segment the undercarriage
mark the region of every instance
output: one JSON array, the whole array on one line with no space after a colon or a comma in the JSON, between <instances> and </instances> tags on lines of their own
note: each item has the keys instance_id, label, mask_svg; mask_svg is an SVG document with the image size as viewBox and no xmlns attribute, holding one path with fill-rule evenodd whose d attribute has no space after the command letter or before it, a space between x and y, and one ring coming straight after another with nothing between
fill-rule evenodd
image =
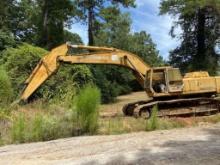
<instances>
[{"instance_id":1,"label":"undercarriage","mask_svg":"<svg viewBox=\"0 0 220 165\"><path fill-rule=\"evenodd\" d=\"M151 117L152 111L154 106L157 106L158 111L157 116L160 117L181 117L198 116L202 116L215 114L220 112L220 98L216 97L211 98L205 97L201 97L199 98L184 98L168 100L159 100L155 101L153 100L145 101L141 101L130 103L125 105L122 110L123 110L124 115L129 116L149 118Z\"/></svg>"}]
</instances>

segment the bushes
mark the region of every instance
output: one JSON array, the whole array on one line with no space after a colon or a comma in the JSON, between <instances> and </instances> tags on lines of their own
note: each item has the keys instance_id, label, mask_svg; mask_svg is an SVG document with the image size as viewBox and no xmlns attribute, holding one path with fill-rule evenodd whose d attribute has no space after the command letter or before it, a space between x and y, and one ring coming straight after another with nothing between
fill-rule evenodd
<instances>
[{"instance_id":1,"label":"bushes","mask_svg":"<svg viewBox=\"0 0 220 165\"><path fill-rule=\"evenodd\" d=\"M9 48L4 51L3 52L3 61L5 65L5 67L12 81L12 85L14 93L14 98L16 98L23 88L24 87L23 84L25 81L29 76L29 75L36 65L42 56L47 53L47 51L43 49L26 44L24 44L16 48Z\"/></svg>"},{"instance_id":2,"label":"bushes","mask_svg":"<svg viewBox=\"0 0 220 165\"><path fill-rule=\"evenodd\" d=\"M90 85L88 85L82 89L78 95L74 100L73 106L73 110L57 109L53 109L45 111L40 111L29 113L29 111L23 111L12 114L13 118L10 125L13 125L8 129L11 133L11 140L9 140L9 143L20 143L38 141L44 141L51 140L59 138L68 137L87 133L92 134L96 133L99 124L98 117L99 119L98 107L100 103L100 94L99 90L95 87Z\"/></svg>"},{"instance_id":3,"label":"bushes","mask_svg":"<svg viewBox=\"0 0 220 165\"><path fill-rule=\"evenodd\" d=\"M57 73L50 77L51 78L46 81L46 83L41 86L35 96L49 100L55 103L56 104L60 104L64 105L68 107L71 105L72 99L78 90L80 88L86 84L92 82L92 75L89 69L84 65L78 65L64 64L62 65L61 65Z\"/></svg>"},{"instance_id":4,"label":"bushes","mask_svg":"<svg viewBox=\"0 0 220 165\"><path fill-rule=\"evenodd\" d=\"M117 96L121 94L126 94L130 92L131 92L131 88L129 87L128 83L131 79L131 75L129 74L128 70L116 66L102 65L100 66L90 66L90 69L93 74L94 78L94 82L96 86L98 86L101 92L102 98L102 103L107 103L114 102Z\"/></svg>"},{"instance_id":5,"label":"bushes","mask_svg":"<svg viewBox=\"0 0 220 165\"><path fill-rule=\"evenodd\" d=\"M96 87L89 85L86 86L86 87L81 90L75 101L75 106L77 114L77 121L79 129L81 132L82 133L88 133L92 134L96 132L98 125L98 119L99 115L98 111L98 107L100 103L100 92Z\"/></svg>"},{"instance_id":6,"label":"bushes","mask_svg":"<svg viewBox=\"0 0 220 165\"><path fill-rule=\"evenodd\" d=\"M0 68L0 106L5 106L11 101L13 93L11 85L11 82L5 70L1 65Z\"/></svg>"},{"instance_id":7,"label":"bushes","mask_svg":"<svg viewBox=\"0 0 220 165\"><path fill-rule=\"evenodd\" d=\"M46 81L31 97L32 100L43 98L47 101L52 100L58 103L68 104L71 100L77 89L87 84L92 82L96 84L101 90L102 96L102 102L105 103L113 102L117 96L121 94L126 94L132 91L131 87L130 89L129 83L133 78L129 72L123 68L110 66L93 66L89 68L85 65L62 64L57 72ZM13 98L16 99L24 87L24 83L41 58L48 52L44 49L27 44L23 44L15 48L8 48L1 53L0 64L4 64L5 67L12 81L13 92ZM91 68L92 72L89 72Z\"/></svg>"},{"instance_id":8,"label":"bushes","mask_svg":"<svg viewBox=\"0 0 220 165\"><path fill-rule=\"evenodd\" d=\"M0 57L1 55L1 51L9 47L15 47L17 43L16 43L15 39L11 33L7 31L5 31L1 29L0 32Z\"/></svg>"},{"instance_id":9,"label":"bushes","mask_svg":"<svg viewBox=\"0 0 220 165\"><path fill-rule=\"evenodd\" d=\"M54 114L50 112L49 113L43 112L38 112L31 116L27 113L21 112L13 116L13 119L10 124L12 126L8 128L8 132L11 132L11 136L6 135L4 136L8 136L6 143L22 143L26 142L45 141L67 137L74 135L74 131L75 129L73 123L72 116L67 113L71 112L72 111L63 111L63 116L59 116L59 114Z\"/></svg>"},{"instance_id":10,"label":"bushes","mask_svg":"<svg viewBox=\"0 0 220 165\"><path fill-rule=\"evenodd\" d=\"M57 73L52 76L36 91L32 97L32 99L40 98L44 98L48 100L55 99L56 101L63 102L67 99L71 98L74 93L74 89L82 86L87 83L92 81L92 75L89 70L86 66L78 65L72 65L62 64ZM27 44L23 44L16 48L9 48L2 52L3 58L0 62L4 63L6 69L12 81L12 85L14 93L14 99L18 96L24 87L24 83L43 55L49 52L41 48L32 46ZM69 102L69 100L66 101Z\"/></svg>"}]
</instances>

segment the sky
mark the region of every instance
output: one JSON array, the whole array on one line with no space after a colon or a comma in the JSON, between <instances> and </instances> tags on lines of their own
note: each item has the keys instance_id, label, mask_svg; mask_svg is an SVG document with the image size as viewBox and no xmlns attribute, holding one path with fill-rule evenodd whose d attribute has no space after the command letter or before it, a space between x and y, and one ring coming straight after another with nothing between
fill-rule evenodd
<instances>
[{"instance_id":1,"label":"sky","mask_svg":"<svg viewBox=\"0 0 220 165\"><path fill-rule=\"evenodd\" d=\"M160 55L166 60L168 60L169 52L171 50L175 48L179 45L180 42L176 39L171 38L169 34L170 28L171 30L172 23L174 19L167 15L163 15L163 16L159 15L159 10L160 0L136 0L136 8L130 8L125 10L125 11L130 13L133 22L132 25L132 32L139 32L143 30L150 34L152 38L154 43L155 43ZM87 29L86 25L83 25L79 23L76 24L73 24L71 28L71 32L78 33L83 40L86 45L88 43L87 30ZM180 33L180 29L177 29L176 33Z\"/></svg>"}]
</instances>

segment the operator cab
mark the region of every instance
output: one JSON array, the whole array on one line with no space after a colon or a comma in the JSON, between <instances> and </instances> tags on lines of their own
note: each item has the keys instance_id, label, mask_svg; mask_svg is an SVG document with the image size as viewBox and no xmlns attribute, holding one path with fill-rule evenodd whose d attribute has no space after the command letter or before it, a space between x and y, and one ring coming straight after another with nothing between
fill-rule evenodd
<instances>
[{"instance_id":1,"label":"operator cab","mask_svg":"<svg viewBox=\"0 0 220 165\"><path fill-rule=\"evenodd\" d=\"M177 93L181 93L183 90L183 82L181 74L178 68L166 67L161 67L157 68L153 68L147 71L145 82L145 86L146 90L154 96L156 95L158 96L165 95L169 95Z\"/></svg>"}]
</instances>

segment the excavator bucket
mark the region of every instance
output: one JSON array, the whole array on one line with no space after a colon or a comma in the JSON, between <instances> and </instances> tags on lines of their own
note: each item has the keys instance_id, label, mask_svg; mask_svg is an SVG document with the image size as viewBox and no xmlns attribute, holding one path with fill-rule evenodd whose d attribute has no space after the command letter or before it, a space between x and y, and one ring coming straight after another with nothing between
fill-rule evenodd
<instances>
[{"instance_id":1,"label":"excavator bucket","mask_svg":"<svg viewBox=\"0 0 220 165\"><path fill-rule=\"evenodd\" d=\"M50 75L51 75L58 69L59 65L57 58L60 56L64 56L67 54L68 50L68 45L66 44L64 44L60 46L53 49L45 56L44 56L35 68L25 83L26 86L23 92L22 91L21 100L22 100L26 101L31 94L46 80L47 80Z\"/></svg>"}]
</instances>

